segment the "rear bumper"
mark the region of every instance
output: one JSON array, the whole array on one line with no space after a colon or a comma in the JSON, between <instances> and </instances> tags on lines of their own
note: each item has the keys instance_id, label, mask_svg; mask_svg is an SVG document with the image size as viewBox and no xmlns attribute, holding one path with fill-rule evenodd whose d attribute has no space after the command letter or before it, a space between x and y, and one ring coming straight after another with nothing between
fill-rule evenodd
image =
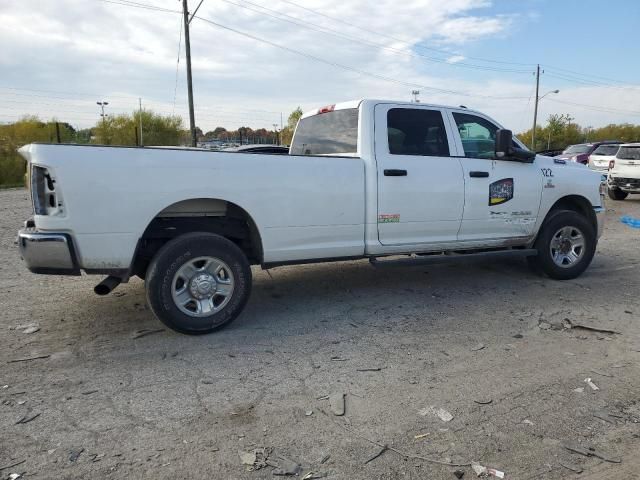
<instances>
[{"instance_id":1,"label":"rear bumper","mask_svg":"<svg viewBox=\"0 0 640 480\"><path fill-rule=\"evenodd\" d=\"M40 232L32 228L25 228L18 232L18 243L20 254L27 268L33 273L63 275L80 275L80 271L75 250L71 236L65 233L45 232Z\"/></svg>"},{"instance_id":2,"label":"rear bumper","mask_svg":"<svg viewBox=\"0 0 640 480\"><path fill-rule=\"evenodd\" d=\"M603 233L604 223L605 211L606 211L604 207L594 207L594 210L597 222L597 238L599 239Z\"/></svg>"},{"instance_id":3,"label":"rear bumper","mask_svg":"<svg viewBox=\"0 0 640 480\"><path fill-rule=\"evenodd\" d=\"M640 191L640 178L632 178L612 176L610 172L607 181L609 188L615 188L620 189L624 191L629 191L633 192L636 191Z\"/></svg>"}]
</instances>

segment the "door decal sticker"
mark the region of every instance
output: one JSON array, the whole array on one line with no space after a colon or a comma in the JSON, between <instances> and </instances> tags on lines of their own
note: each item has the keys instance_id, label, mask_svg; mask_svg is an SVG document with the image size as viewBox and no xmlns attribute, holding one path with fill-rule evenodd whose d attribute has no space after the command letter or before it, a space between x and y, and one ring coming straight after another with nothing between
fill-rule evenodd
<instances>
[{"instance_id":1,"label":"door decal sticker","mask_svg":"<svg viewBox=\"0 0 640 480\"><path fill-rule=\"evenodd\" d=\"M400 221L400 214L382 214L378 215L378 223L399 223Z\"/></svg>"},{"instance_id":2,"label":"door decal sticker","mask_svg":"<svg viewBox=\"0 0 640 480\"><path fill-rule=\"evenodd\" d=\"M493 206L502 204L512 199L514 192L514 183L513 178L505 178L492 183L489 186L489 206Z\"/></svg>"}]
</instances>

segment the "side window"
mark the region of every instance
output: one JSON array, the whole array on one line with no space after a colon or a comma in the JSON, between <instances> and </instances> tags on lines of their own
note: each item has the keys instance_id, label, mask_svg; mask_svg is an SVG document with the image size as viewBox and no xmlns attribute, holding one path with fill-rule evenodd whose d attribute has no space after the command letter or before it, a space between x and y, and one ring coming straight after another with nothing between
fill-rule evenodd
<instances>
[{"instance_id":1,"label":"side window","mask_svg":"<svg viewBox=\"0 0 640 480\"><path fill-rule=\"evenodd\" d=\"M388 111L387 118L388 142L390 154L397 155L438 156L449 156L450 152L443 119L441 112L419 108L393 108Z\"/></svg>"},{"instance_id":2,"label":"side window","mask_svg":"<svg viewBox=\"0 0 640 480\"><path fill-rule=\"evenodd\" d=\"M454 112L453 114L461 139L465 157L476 158L483 158L492 159L495 155L495 135L498 127L484 118L468 114Z\"/></svg>"}]
</instances>

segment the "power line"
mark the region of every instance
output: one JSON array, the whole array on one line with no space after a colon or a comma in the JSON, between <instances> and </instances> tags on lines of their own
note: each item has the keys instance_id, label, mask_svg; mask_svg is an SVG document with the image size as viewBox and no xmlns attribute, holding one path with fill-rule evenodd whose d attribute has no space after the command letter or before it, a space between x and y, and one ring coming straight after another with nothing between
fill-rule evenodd
<instances>
[{"instance_id":1,"label":"power line","mask_svg":"<svg viewBox=\"0 0 640 480\"><path fill-rule=\"evenodd\" d=\"M413 48L431 51L446 55L453 55L454 53L448 51L417 44L412 44L397 37L382 33L382 32L370 30L342 19L328 15L320 11L306 7L290 0L280 0L280 1L325 18L380 37L386 38ZM130 0L96 0L102 2L109 3L170 13L183 13L179 11L168 9ZM597 78L613 82L622 83L626 84L630 87L636 88L634 85L607 77L591 74L587 74L545 64L540 65L546 69L557 70L584 77ZM505 61L467 55L466 58L489 63L524 66L532 66L536 64L519 62ZM432 57L425 57L432 61L444 63L450 65L461 65L462 62L451 63L446 60ZM299 20L295 17L249 2L246 2L264 9L272 11L284 16ZM615 85L595 83L599 85L614 88L626 88L622 85ZM469 67L480 69L484 67L490 71L490 67L480 66L482 65L464 64ZM341 33L312 24L315 26L335 34ZM565 78L555 75L562 79L570 81L569 77ZM522 71L514 71L518 73L526 73ZM581 83L579 79L572 80ZM236 4L244 8L248 7Z\"/></svg>"},{"instance_id":2,"label":"power line","mask_svg":"<svg viewBox=\"0 0 640 480\"><path fill-rule=\"evenodd\" d=\"M280 1L328 19L333 22L337 22L377 36L380 36L409 46L413 48L418 48L435 52L447 55L452 55L453 53L448 51L420 45L414 45L397 37L386 34L376 31L370 30L353 23L344 20L340 18L331 16L317 10L306 7L290 0L280 0ZM536 64L530 63L526 63L497 60L471 56L465 56L468 58L489 63L505 64L510 65L528 66L532 67Z\"/></svg>"},{"instance_id":3,"label":"power line","mask_svg":"<svg viewBox=\"0 0 640 480\"><path fill-rule=\"evenodd\" d=\"M579 103L548 98L548 100L553 102L558 103L575 106L602 112L607 113L619 113L623 114L636 116L640 116L640 111L636 111L620 109L611 107L604 107Z\"/></svg>"},{"instance_id":4,"label":"power line","mask_svg":"<svg viewBox=\"0 0 640 480\"><path fill-rule=\"evenodd\" d=\"M158 11L168 13L181 13L180 11L174 10L169 9L153 5L147 4L126 0L96 0L105 3L116 4L125 6L129 6L139 8L150 10Z\"/></svg>"},{"instance_id":5,"label":"power line","mask_svg":"<svg viewBox=\"0 0 640 480\"><path fill-rule=\"evenodd\" d=\"M426 61L433 62L455 67L480 70L530 74L530 70L520 70L500 68L459 62L452 63L446 59L431 57L426 55L392 47L379 43L369 41L360 37L355 37L336 30L321 26L311 22L304 22L298 18L254 3L247 0L243 4L237 3L231 0L222 0L223 2L255 12L261 15L269 17L296 25L308 29L322 33L345 39L371 47L380 49ZM264 10L275 13L276 15L260 11L244 4L252 5Z\"/></svg>"},{"instance_id":6,"label":"power line","mask_svg":"<svg viewBox=\"0 0 640 480\"><path fill-rule=\"evenodd\" d=\"M70 107L86 108L94 110L94 100L87 100L56 97L50 97L38 94L37 98L54 99L66 100L63 102L52 103L39 100L17 99L3 99L0 97L2 103L10 103L22 105L31 105L40 106L44 105L58 108L63 107ZM263 117L273 118L274 115L280 115L280 112L273 110L266 110L247 108L232 108L197 106L198 110L208 112L223 113L221 114L230 113L235 114L242 113L256 117ZM169 108L170 103L152 100L146 100L145 103L153 109L162 109ZM130 108L134 109L138 107L134 103L134 99L131 100ZM110 106L116 107L124 102L112 102ZM187 107L178 106L175 108L185 110ZM0 92L0 96L4 94Z\"/></svg>"},{"instance_id":7,"label":"power line","mask_svg":"<svg viewBox=\"0 0 640 480\"><path fill-rule=\"evenodd\" d=\"M636 90L640 88L640 86L636 86L630 85L627 86L623 85L614 85L583 78L550 72L546 72L549 76L572 83L583 85L598 87L615 89L622 90Z\"/></svg>"},{"instance_id":8,"label":"power line","mask_svg":"<svg viewBox=\"0 0 640 480\"><path fill-rule=\"evenodd\" d=\"M575 72L577 71L569 70L564 68L551 66L546 64L542 65L547 69L556 70L561 72L565 72L571 74L586 77L596 78L601 80L605 80L610 82L614 82L623 84L632 85L631 83L618 80L603 76L585 73Z\"/></svg>"},{"instance_id":9,"label":"power line","mask_svg":"<svg viewBox=\"0 0 640 480\"><path fill-rule=\"evenodd\" d=\"M432 91L443 94L459 95L471 97L504 100L521 99L527 98L520 96L507 96L503 97L497 96L470 94L472 93L444 89L400 80L382 75L370 72L354 67L329 60L298 50L255 36L255 35L232 28L202 17L195 16L200 20L219 28L233 32L251 39L304 57L315 61L356 73L363 76L368 76L389 82L410 87L416 87Z\"/></svg>"}]
</instances>

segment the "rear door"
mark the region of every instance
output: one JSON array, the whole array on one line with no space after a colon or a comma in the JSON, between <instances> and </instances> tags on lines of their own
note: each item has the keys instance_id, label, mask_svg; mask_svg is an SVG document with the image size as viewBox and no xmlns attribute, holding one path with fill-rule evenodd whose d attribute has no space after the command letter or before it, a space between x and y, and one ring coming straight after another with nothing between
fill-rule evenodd
<instances>
[{"instance_id":1,"label":"rear door","mask_svg":"<svg viewBox=\"0 0 640 480\"><path fill-rule=\"evenodd\" d=\"M541 170L535 163L523 163L515 161L500 160L495 158L495 134L499 127L492 121L480 114L454 110L450 112L452 125L457 131L456 140L463 171L465 197L464 212L458 239L462 241L512 239L531 236L537 217L541 196L543 178L547 175L552 187L552 171Z\"/></svg>"},{"instance_id":2,"label":"rear door","mask_svg":"<svg viewBox=\"0 0 640 480\"><path fill-rule=\"evenodd\" d=\"M415 106L388 104L380 104L375 107L375 150L378 178L378 235L382 245L422 245L455 242L462 217L464 199L464 187L460 159L450 154L454 149L451 127L445 118L442 109L426 106Z\"/></svg>"}]
</instances>

